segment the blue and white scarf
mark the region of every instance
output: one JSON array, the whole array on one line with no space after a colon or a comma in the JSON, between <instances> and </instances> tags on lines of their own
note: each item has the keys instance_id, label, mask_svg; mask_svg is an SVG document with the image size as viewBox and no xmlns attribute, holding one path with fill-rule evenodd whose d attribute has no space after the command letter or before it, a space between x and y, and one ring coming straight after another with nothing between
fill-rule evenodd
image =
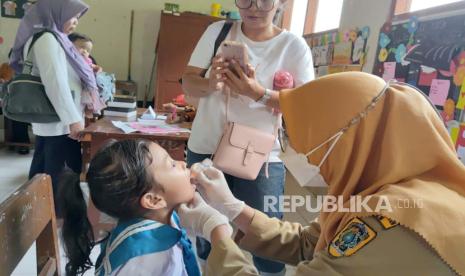
<instances>
[{"instance_id":1,"label":"blue and white scarf","mask_svg":"<svg viewBox=\"0 0 465 276\"><path fill-rule=\"evenodd\" d=\"M195 255L193 251L191 242L188 238L184 229L178 229L171 226L156 221L143 219L135 219L129 221L118 223L117 227L112 231L109 238L101 244L101 253L96 263L96 270L95 274L100 276L109 275L116 269L133 258L164 251L169 249L174 246L179 242L182 247L183 259L188 276L201 276L200 271L198 267ZM179 219L176 213L173 213L173 219L179 227Z\"/></svg>"}]
</instances>

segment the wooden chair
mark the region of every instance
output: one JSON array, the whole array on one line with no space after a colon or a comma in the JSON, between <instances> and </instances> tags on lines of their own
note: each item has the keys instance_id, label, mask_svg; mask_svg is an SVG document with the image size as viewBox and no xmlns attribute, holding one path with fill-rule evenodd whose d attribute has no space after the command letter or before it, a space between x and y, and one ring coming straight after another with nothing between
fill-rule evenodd
<instances>
[{"instance_id":1,"label":"wooden chair","mask_svg":"<svg viewBox=\"0 0 465 276\"><path fill-rule=\"evenodd\" d=\"M59 266L59 254L55 213L51 180L49 176L42 174L37 176L20 187L0 203L0 276L11 274L21 259L26 253L33 243L36 242L37 250L37 269L38 275L60 275Z\"/></svg>"}]
</instances>

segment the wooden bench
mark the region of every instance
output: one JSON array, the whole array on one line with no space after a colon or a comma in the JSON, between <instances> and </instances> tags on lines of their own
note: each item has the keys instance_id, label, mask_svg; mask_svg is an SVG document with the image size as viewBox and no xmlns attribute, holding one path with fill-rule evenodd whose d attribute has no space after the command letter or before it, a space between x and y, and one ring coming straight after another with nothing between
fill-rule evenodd
<instances>
[{"instance_id":1,"label":"wooden bench","mask_svg":"<svg viewBox=\"0 0 465 276\"><path fill-rule=\"evenodd\" d=\"M38 275L60 275L59 266L59 254L55 213L51 181L49 176L42 174L36 176L31 180L6 197L4 201L0 202L0 276L6 275L10 275L22 258L33 244L35 241L37 248L37 271Z\"/></svg>"}]
</instances>

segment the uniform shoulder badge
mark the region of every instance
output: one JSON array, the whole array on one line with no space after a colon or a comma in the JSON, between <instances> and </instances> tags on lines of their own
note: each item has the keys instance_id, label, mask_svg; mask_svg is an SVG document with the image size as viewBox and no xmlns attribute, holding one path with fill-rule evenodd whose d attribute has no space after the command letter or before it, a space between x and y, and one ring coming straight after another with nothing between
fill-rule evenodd
<instances>
[{"instance_id":1,"label":"uniform shoulder badge","mask_svg":"<svg viewBox=\"0 0 465 276\"><path fill-rule=\"evenodd\" d=\"M375 231L359 218L353 218L336 236L331 242L328 248L328 251L330 255L335 257L350 256L357 252L359 250L374 239L377 235Z\"/></svg>"},{"instance_id":2,"label":"uniform shoulder badge","mask_svg":"<svg viewBox=\"0 0 465 276\"><path fill-rule=\"evenodd\" d=\"M389 229L394 227L400 224L391 219L380 215L379 215L375 217L377 218L377 219L383 227L385 229Z\"/></svg>"}]
</instances>

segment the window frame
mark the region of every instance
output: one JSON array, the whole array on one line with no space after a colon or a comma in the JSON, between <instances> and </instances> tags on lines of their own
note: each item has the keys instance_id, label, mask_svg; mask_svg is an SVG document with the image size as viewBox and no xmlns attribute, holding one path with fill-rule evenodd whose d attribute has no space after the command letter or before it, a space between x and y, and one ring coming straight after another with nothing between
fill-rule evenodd
<instances>
[{"instance_id":1,"label":"window frame","mask_svg":"<svg viewBox=\"0 0 465 276\"><path fill-rule=\"evenodd\" d=\"M307 36L315 33L315 28L318 11L319 5L319 0L308 0L306 13L304 25L304 29L303 36ZM286 9L283 14L282 27L290 31L290 27L292 20L292 9L294 2L300 0L288 0L287 3L288 7ZM317 33L323 33L333 31L334 29L328 30L321 32Z\"/></svg>"},{"instance_id":2,"label":"window frame","mask_svg":"<svg viewBox=\"0 0 465 276\"><path fill-rule=\"evenodd\" d=\"M462 0L457 2L442 5L412 12L410 11L412 0L394 0L392 3L390 17L391 21L400 21L407 20L414 15L414 16L419 17L423 17L459 10L465 9L465 1Z\"/></svg>"}]
</instances>

